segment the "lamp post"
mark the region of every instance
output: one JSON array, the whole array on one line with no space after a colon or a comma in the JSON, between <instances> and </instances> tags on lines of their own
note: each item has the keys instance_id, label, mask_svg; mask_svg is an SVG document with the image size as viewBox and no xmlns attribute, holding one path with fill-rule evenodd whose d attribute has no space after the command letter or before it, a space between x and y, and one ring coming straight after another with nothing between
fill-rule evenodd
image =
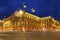
<instances>
[{"instance_id":1,"label":"lamp post","mask_svg":"<svg viewBox=\"0 0 60 40\"><path fill-rule=\"evenodd\" d=\"M23 4L23 8L26 8L27 7L25 1Z\"/></svg>"},{"instance_id":2,"label":"lamp post","mask_svg":"<svg viewBox=\"0 0 60 40\"><path fill-rule=\"evenodd\" d=\"M23 23L24 11L22 10L19 11L20 17L20 25L22 29L23 27ZM24 30L24 29L23 28L23 30Z\"/></svg>"},{"instance_id":3,"label":"lamp post","mask_svg":"<svg viewBox=\"0 0 60 40\"><path fill-rule=\"evenodd\" d=\"M33 11L31 12L35 12L35 9L34 8L30 9Z\"/></svg>"},{"instance_id":4,"label":"lamp post","mask_svg":"<svg viewBox=\"0 0 60 40\"><path fill-rule=\"evenodd\" d=\"M23 10L19 10L20 20L20 27L23 28L24 28L23 25L24 16L25 12L26 4L24 1L23 6Z\"/></svg>"}]
</instances>

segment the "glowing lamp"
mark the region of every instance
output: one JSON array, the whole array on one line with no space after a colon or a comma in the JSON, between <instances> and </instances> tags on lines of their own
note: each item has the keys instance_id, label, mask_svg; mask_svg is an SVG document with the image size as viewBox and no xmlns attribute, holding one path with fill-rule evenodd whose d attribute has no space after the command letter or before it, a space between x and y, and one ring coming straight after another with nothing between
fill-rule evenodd
<instances>
[{"instance_id":1,"label":"glowing lamp","mask_svg":"<svg viewBox=\"0 0 60 40\"><path fill-rule=\"evenodd\" d=\"M31 12L35 12L35 9L34 8L30 9L33 11Z\"/></svg>"},{"instance_id":2,"label":"glowing lamp","mask_svg":"<svg viewBox=\"0 0 60 40\"><path fill-rule=\"evenodd\" d=\"M23 3L23 7L26 8L26 3Z\"/></svg>"},{"instance_id":3,"label":"glowing lamp","mask_svg":"<svg viewBox=\"0 0 60 40\"><path fill-rule=\"evenodd\" d=\"M22 16L24 13L25 12L21 10L19 12L21 18Z\"/></svg>"}]
</instances>

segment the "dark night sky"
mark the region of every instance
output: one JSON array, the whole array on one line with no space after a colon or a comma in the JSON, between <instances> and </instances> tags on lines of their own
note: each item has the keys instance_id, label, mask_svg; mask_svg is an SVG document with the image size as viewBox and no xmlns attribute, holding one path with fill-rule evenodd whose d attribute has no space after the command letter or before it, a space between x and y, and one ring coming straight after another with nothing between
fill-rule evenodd
<instances>
[{"instance_id":1,"label":"dark night sky","mask_svg":"<svg viewBox=\"0 0 60 40\"><path fill-rule=\"evenodd\" d=\"M50 16L54 17L55 19L60 20L60 0L0 0L0 19L3 19L5 15L7 17L13 14L16 10L23 9L23 4L25 1L27 8L26 6L25 11L29 12L33 14L41 17ZM31 8L34 8L36 11L33 13L31 10Z\"/></svg>"}]
</instances>

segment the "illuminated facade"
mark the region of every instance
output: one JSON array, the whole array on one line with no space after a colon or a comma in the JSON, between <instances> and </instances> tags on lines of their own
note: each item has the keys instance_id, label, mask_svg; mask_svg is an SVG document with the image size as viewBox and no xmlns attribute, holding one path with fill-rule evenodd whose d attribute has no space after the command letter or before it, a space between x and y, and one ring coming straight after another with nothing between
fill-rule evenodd
<instances>
[{"instance_id":1,"label":"illuminated facade","mask_svg":"<svg viewBox=\"0 0 60 40\"><path fill-rule=\"evenodd\" d=\"M39 31L44 30L42 31L47 30L54 30L59 29L60 31L60 26L58 21L54 20L54 18L50 17L51 16L41 18L34 15L21 10L20 11L16 11L14 14L7 18L4 18L3 22L0 22L4 25L0 25L2 29L5 30L18 30L29 31L36 30L34 31ZM3 27L4 28L2 28L2 27Z\"/></svg>"}]
</instances>

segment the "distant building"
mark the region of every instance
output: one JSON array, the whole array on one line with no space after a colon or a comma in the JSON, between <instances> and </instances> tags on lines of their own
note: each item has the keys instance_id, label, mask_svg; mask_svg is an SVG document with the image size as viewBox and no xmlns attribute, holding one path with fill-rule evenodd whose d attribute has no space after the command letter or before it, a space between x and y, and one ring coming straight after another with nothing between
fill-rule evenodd
<instances>
[{"instance_id":1,"label":"distant building","mask_svg":"<svg viewBox=\"0 0 60 40\"><path fill-rule=\"evenodd\" d=\"M47 29L47 30L51 30L50 29L55 27L56 29L57 25L58 23L59 25L59 22L55 20L53 20L55 19L50 16L41 18L32 14L29 13L22 10L18 11L17 10L14 14L9 17L4 19L3 22L4 20L3 27L4 28L8 29L11 28L11 30L23 30L24 27L24 30L40 30L38 31L42 30L43 27Z\"/></svg>"}]
</instances>

